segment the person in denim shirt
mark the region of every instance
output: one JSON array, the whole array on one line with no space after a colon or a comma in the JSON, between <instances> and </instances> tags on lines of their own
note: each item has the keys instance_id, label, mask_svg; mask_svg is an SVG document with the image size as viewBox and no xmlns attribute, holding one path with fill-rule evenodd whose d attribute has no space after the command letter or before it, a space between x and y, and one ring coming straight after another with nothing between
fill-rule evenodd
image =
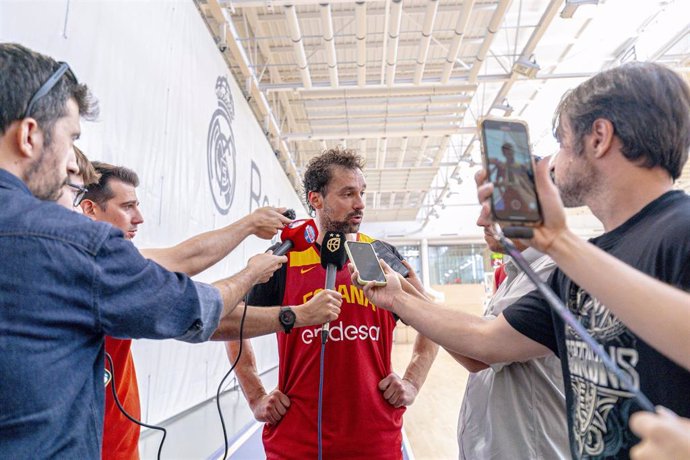
<instances>
[{"instance_id":1,"label":"person in denim shirt","mask_svg":"<svg viewBox=\"0 0 690 460\"><path fill-rule=\"evenodd\" d=\"M185 275L168 271L141 256L120 231L107 224L98 223L45 200L57 200L67 179L67 160L80 131L80 116L95 116L95 105L86 86L78 83L68 66L17 44L0 44L0 225L0 451L5 458L99 458L100 452L104 397L103 374L103 336L158 339L173 338L189 342L231 339L215 332L253 284L265 281L287 258L264 253L250 259L248 266L233 276L209 285L193 281Z\"/></svg>"}]
</instances>

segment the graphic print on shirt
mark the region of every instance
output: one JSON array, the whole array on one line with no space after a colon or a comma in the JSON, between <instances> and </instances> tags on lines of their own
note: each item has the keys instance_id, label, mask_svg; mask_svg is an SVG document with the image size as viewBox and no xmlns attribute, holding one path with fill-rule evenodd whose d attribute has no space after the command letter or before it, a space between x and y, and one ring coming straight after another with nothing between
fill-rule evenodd
<instances>
[{"instance_id":1,"label":"graphic print on shirt","mask_svg":"<svg viewBox=\"0 0 690 460\"><path fill-rule=\"evenodd\" d=\"M379 341L381 330L381 326L362 324L345 324L342 320L338 321L331 322L329 333L329 340L334 342L359 340L364 341L370 340L375 342ZM377 309L376 305L370 302L364 294L363 290L357 286L341 284L334 287L343 297L343 302L356 305L367 309L374 313ZM304 344L310 344L315 340L320 338L321 324L312 328L304 328L300 336ZM320 288L306 293L303 297L303 304L324 289Z\"/></svg>"},{"instance_id":2,"label":"graphic print on shirt","mask_svg":"<svg viewBox=\"0 0 690 460\"><path fill-rule=\"evenodd\" d=\"M566 344L568 352L568 365L575 411L573 415L573 432L577 452L581 458L601 458L614 455L622 449L629 448L633 440L627 428L632 409L637 407L633 399L633 395L615 375L609 371L591 349L570 326L566 326ZM571 285L568 307L578 320L600 344L622 371L630 377L635 390L639 390L639 375L635 367L639 360L635 336L600 302L575 285Z\"/></svg>"}]
</instances>

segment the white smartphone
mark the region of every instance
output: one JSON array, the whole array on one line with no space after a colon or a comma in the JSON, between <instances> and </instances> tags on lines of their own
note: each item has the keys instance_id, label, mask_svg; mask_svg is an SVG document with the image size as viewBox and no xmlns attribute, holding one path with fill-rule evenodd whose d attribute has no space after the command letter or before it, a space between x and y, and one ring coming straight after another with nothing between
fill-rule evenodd
<instances>
[{"instance_id":1,"label":"white smartphone","mask_svg":"<svg viewBox=\"0 0 690 460\"><path fill-rule=\"evenodd\" d=\"M345 246L347 252L350 260L354 265L356 269L359 273L357 281L360 285L365 285L369 282L373 281L375 285L382 286L386 285L386 279L375 251L370 243L350 241L346 241Z\"/></svg>"}]
</instances>

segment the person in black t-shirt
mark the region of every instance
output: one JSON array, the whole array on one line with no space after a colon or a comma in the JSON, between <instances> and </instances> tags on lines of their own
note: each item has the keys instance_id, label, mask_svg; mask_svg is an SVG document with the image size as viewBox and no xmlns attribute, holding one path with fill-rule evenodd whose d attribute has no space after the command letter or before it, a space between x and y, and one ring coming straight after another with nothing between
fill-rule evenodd
<instances>
[{"instance_id":1,"label":"person in black t-shirt","mask_svg":"<svg viewBox=\"0 0 690 460\"><path fill-rule=\"evenodd\" d=\"M687 159L690 142L690 91L686 83L673 71L652 63L632 63L600 73L564 96L557 109L554 125L561 149L553 164L555 182L565 205L569 207L587 205L604 226L606 233L591 241L594 245L646 274L686 291L690 288L690 196L672 189ZM629 392L600 362L585 343L552 312L542 296L534 292L520 299L495 320L489 321L426 303L408 293L411 289L389 272L387 287L367 286L364 291L377 306L390 309L423 334L446 348L487 364L520 361L553 353L561 358L566 392L571 450L573 458L618 459L628 458L630 449L639 441L628 427L630 416L639 409ZM601 302L566 276L560 269L548 281L554 291L641 391L655 404L664 405L685 418L690 416L690 400L686 397L690 383L690 372L664 356L629 329ZM568 246L553 246L557 235L544 232L540 248L570 250ZM479 195L484 207L493 187L487 184L479 186ZM484 172L478 175L479 184L487 177Z\"/></svg>"}]
</instances>

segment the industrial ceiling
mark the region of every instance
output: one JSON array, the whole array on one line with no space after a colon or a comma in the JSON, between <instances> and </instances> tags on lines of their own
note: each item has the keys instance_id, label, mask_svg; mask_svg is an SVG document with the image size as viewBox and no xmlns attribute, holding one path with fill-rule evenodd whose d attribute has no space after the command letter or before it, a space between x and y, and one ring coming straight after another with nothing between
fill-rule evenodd
<instances>
[{"instance_id":1,"label":"industrial ceiling","mask_svg":"<svg viewBox=\"0 0 690 460\"><path fill-rule=\"evenodd\" d=\"M690 72L690 6L686 0L425 0L330 1L290 0L195 0L228 65L242 87L292 183L299 190L302 172L308 160L326 148L339 145L357 149L367 160L367 221L427 221L449 207L476 203L470 179L480 161L476 135L476 121L484 115L513 116L529 121L534 151L546 156L557 150L551 134L551 115L563 92L599 71L633 59L662 62L687 76ZM690 167L686 167L678 186L690 190Z\"/></svg>"}]
</instances>

